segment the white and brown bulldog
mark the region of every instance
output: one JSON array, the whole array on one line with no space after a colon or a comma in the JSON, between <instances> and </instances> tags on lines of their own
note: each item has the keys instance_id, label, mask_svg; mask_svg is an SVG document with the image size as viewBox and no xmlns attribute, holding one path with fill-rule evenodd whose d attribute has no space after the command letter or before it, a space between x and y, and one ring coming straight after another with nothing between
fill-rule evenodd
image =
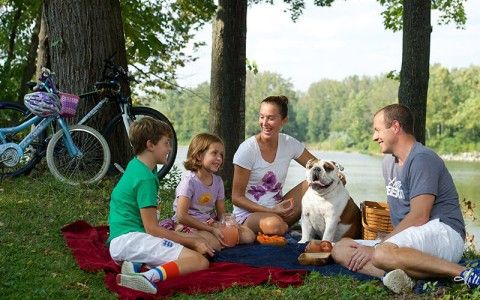
<instances>
[{"instance_id":1,"label":"white and brown bulldog","mask_svg":"<svg viewBox=\"0 0 480 300\"><path fill-rule=\"evenodd\" d=\"M309 185L309 187L302 199L302 209L301 220L302 238L298 243L305 243L315 238L315 237L333 242L340 240L342 237L359 238L361 231L361 214L359 209L350 196L345 187L345 179L343 175L339 177L339 169L336 163L330 161L316 160L310 160L307 164L306 179Z\"/></svg>"}]
</instances>

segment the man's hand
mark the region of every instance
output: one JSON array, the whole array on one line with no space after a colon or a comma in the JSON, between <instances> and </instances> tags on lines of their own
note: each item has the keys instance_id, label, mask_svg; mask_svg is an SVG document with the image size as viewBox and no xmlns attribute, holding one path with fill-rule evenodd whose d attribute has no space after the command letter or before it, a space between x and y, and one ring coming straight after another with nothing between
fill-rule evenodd
<instances>
[{"instance_id":1,"label":"man's hand","mask_svg":"<svg viewBox=\"0 0 480 300\"><path fill-rule=\"evenodd\" d=\"M373 247L365 246L358 244L353 244L349 247L355 248L355 249L352 255L348 264L348 269L352 271L356 272L363 268L372 258L373 257L374 249Z\"/></svg>"}]
</instances>

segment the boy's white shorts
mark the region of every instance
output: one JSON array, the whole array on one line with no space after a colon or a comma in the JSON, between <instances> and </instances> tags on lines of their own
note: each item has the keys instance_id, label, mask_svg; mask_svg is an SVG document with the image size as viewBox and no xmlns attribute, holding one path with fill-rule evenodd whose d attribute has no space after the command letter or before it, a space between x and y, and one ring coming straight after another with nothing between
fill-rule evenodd
<instances>
[{"instance_id":1,"label":"boy's white shorts","mask_svg":"<svg viewBox=\"0 0 480 300\"><path fill-rule=\"evenodd\" d=\"M391 237L384 241L385 242L392 243L400 247L412 248L431 255L454 263L458 263L463 255L464 247L464 241L458 232L457 232L448 225L439 221L439 219L434 219L421 226L412 226ZM379 242L379 240L355 240L360 244L370 246L372 246Z\"/></svg>"},{"instance_id":2,"label":"boy's white shorts","mask_svg":"<svg viewBox=\"0 0 480 300\"><path fill-rule=\"evenodd\" d=\"M112 259L117 262L126 261L144 263L152 267L156 267L171 261L177 260L184 246L175 242L165 239L153 236L149 234L140 232L131 232L117 237L111 240L109 249Z\"/></svg>"}]
</instances>

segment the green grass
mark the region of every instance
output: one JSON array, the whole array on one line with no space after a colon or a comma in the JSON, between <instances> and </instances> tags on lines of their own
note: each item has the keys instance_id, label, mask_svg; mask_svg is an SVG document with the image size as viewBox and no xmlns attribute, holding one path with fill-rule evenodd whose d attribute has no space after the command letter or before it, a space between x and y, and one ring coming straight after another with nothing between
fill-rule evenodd
<instances>
[{"instance_id":1,"label":"green grass","mask_svg":"<svg viewBox=\"0 0 480 300\"><path fill-rule=\"evenodd\" d=\"M34 171L30 176L0 181L0 299L114 299L118 296L107 290L103 282L104 272L88 273L79 269L64 241L60 231L63 226L81 218L93 225L107 224L108 215L108 199L115 180L108 179L97 185L76 187L67 186L57 181L39 165L40 171ZM462 284L446 288L437 288L433 281L426 286L431 292L420 296L412 294L398 296L391 293L377 281L361 282L348 277L338 276L329 277L313 272L305 277L305 284L299 287L280 288L270 284L253 287L233 287L217 293L190 296L184 295L175 295L174 299L365 299L480 299L480 291L468 291ZM163 190L161 194L165 198L173 200L172 192ZM165 186L174 186L174 179ZM169 202L165 207L172 206Z\"/></svg>"}]
</instances>

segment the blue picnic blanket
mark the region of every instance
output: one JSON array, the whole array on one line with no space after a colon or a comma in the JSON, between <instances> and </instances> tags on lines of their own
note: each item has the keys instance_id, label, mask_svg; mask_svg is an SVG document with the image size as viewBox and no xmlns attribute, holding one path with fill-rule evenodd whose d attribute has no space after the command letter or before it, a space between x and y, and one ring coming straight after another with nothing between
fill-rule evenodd
<instances>
[{"instance_id":1,"label":"blue picnic blanket","mask_svg":"<svg viewBox=\"0 0 480 300\"><path fill-rule=\"evenodd\" d=\"M302 265L298 263L298 256L305 251L306 244L298 244L299 236L296 232L291 232L286 235L289 244L282 246L274 246L262 245L257 243L250 245L239 245L235 247L224 249L214 256L213 261L218 262L228 262L243 263L251 266L266 267L276 267L294 270L303 270L314 271L327 276L332 275L340 275L351 276L359 280L374 280L378 278L351 271L340 265L332 262L323 266ZM437 286L445 286L451 284L451 279L429 279L427 280L418 280L414 289L415 293L420 294L424 292L424 284L428 281L436 281ZM480 260L469 260L462 259L460 264L467 265L480 265Z\"/></svg>"},{"instance_id":2,"label":"blue picnic blanket","mask_svg":"<svg viewBox=\"0 0 480 300\"><path fill-rule=\"evenodd\" d=\"M323 266L302 265L298 263L298 256L305 251L306 244L298 244L299 236L290 233L286 235L289 244L282 246L276 246L262 245L257 243L249 245L241 245L231 248L226 248L219 252L214 256L213 261L218 262L231 262L247 264L251 266L266 267L277 267L286 269L315 271L325 275L345 275L354 277L359 280L373 280L375 277L353 272L342 266L333 262Z\"/></svg>"}]
</instances>

